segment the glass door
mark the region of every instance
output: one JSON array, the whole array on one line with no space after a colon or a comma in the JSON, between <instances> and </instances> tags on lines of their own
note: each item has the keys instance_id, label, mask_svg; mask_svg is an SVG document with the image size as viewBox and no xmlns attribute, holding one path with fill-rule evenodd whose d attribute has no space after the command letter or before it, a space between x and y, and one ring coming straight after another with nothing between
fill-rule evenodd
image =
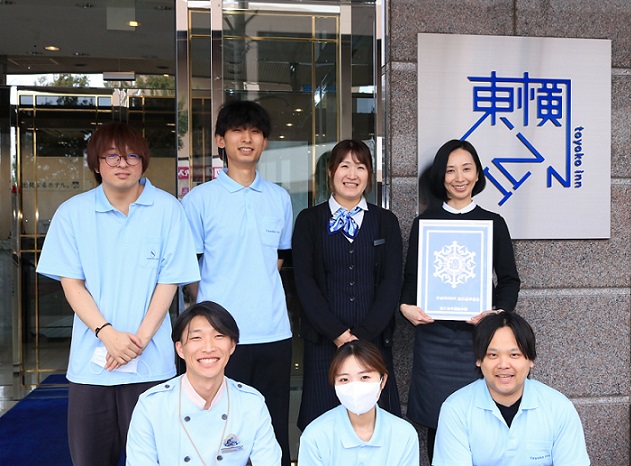
<instances>
[{"instance_id":1,"label":"glass door","mask_svg":"<svg viewBox=\"0 0 631 466\"><path fill-rule=\"evenodd\" d=\"M13 235L19 268L17 280L18 324L14 332L18 343L20 371L23 385L37 385L52 373L64 373L66 368L74 313L67 303L59 282L36 274L37 260L53 215L60 204L71 197L96 186L95 178L84 162L83 154L86 141L95 125L112 120L112 94L90 92L60 93L17 88L16 153L14 167L14 184L17 188L15 220Z\"/></svg>"},{"instance_id":2,"label":"glass door","mask_svg":"<svg viewBox=\"0 0 631 466\"><path fill-rule=\"evenodd\" d=\"M379 187L370 194L372 202L379 198L382 178L382 104L380 98L380 41L378 35L379 7L373 3L354 2L350 4L277 2L188 1L176 3L178 133L180 140L178 158L178 194L181 198L193 187L213 178L223 165L214 142L214 122L220 105L231 100L255 100L271 114L273 127L268 147L261 160L259 168L264 177L286 188L291 193L295 215L304 208L323 201L328 197L325 168L328 152L340 139L354 137L366 141L373 150L377 172L373 185Z\"/></svg>"}]
</instances>

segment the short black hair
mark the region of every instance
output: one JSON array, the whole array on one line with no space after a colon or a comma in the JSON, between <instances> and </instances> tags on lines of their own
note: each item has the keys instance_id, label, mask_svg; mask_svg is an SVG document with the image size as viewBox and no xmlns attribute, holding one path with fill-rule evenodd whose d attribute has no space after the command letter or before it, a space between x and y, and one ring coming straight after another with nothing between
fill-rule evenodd
<instances>
[{"instance_id":1,"label":"short black hair","mask_svg":"<svg viewBox=\"0 0 631 466\"><path fill-rule=\"evenodd\" d=\"M528 360L534 361L536 358L536 340L534 332L532 328L524 318L514 312L507 312L503 311L496 314L490 314L486 316L474 327L473 334L473 346L474 356L476 361L482 361L486 355L488 347L496 331L500 328L505 327L509 327L513 333L518 346L520 350Z\"/></svg>"},{"instance_id":2,"label":"short black hair","mask_svg":"<svg viewBox=\"0 0 631 466\"><path fill-rule=\"evenodd\" d=\"M223 306L211 301L203 301L192 305L179 315L173 324L172 339L174 343L182 340L184 332L194 317L200 316L205 317L216 331L231 338L238 345L240 332L237 323L229 312Z\"/></svg>"},{"instance_id":3,"label":"short black hair","mask_svg":"<svg viewBox=\"0 0 631 466\"><path fill-rule=\"evenodd\" d=\"M263 134L265 138L269 137L271 130L271 120L267 111L259 104L255 102L246 100L242 101L232 101L225 104L220 108L215 127L215 134L223 137L228 130L254 128L260 130Z\"/></svg>"},{"instance_id":4,"label":"short black hair","mask_svg":"<svg viewBox=\"0 0 631 466\"><path fill-rule=\"evenodd\" d=\"M478 180L475 185L472 192L472 197L482 192L486 184L486 178L484 174L482 165L477 152L473 145L465 140L454 139L447 142L440 147L436 154L430 169L428 179L429 183L429 187L433 195L444 202L448 201L448 194L445 185L445 179L446 169L449 157L452 152L458 149L463 149L471 154L477 169Z\"/></svg>"}]
</instances>

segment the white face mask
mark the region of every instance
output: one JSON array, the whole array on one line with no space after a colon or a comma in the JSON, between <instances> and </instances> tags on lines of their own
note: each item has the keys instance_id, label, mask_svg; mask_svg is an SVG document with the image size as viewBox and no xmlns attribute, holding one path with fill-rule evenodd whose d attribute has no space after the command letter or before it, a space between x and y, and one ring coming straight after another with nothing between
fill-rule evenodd
<instances>
[{"instance_id":1,"label":"white face mask","mask_svg":"<svg viewBox=\"0 0 631 466\"><path fill-rule=\"evenodd\" d=\"M370 411L376 404L381 392L381 381L377 382L367 382L355 381L345 384L335 385L336 394L341 403L346 409L355 414L360 415Z\"/></svg>"}]
</instances>

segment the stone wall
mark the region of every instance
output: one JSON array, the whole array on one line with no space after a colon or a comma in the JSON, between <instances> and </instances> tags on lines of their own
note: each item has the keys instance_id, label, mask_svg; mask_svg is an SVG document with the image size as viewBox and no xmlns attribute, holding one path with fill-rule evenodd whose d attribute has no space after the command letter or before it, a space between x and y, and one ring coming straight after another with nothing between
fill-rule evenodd
<instances>
[{"instance_id":1,"label":"stone wall","mask_svg":"<svg viewBox=\"0 0 631 466\"><path fill-rule=\"evenodd\" d=\"M630 464L630 448L631 348L630 344L631 284L631 2L624 0L589 1L585 0L389 0L388 11L389 51L387 67L387 129L392 191L391 208L399 217L406 242L412 219L417 215L417 89L416 84L417 32L610 39L612 43L612 97L611 238L607 240L559 240L515 241L515 252L522 285L517 309L534 327L538 340L538 358L533 377L562 391L575 403L583 422L592 466L618 466ZM402 399L406 404L412 360L413 328L400 318L395 341L395 355ZM420 432L422 465L429 464L425 455L424 433Z\"/></svg>"}]
</instances>

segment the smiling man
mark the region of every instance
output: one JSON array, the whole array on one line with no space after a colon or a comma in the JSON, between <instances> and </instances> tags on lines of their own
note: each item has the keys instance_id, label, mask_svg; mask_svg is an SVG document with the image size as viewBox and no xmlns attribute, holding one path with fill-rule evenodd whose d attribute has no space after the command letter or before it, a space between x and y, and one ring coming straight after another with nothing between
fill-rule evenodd
<instances>
[{"instance_id":1,"label":"smiling man","mask_svg":"<svg viewBox=\"0 0 631 466\"><path fill-rule=\"evenodd\" d=\"M170 340L171 324L168 311L178 286L199 281L193 239L182 207L176 198L152 185L143 175L150 163L150 150L147 140L137 131L123 123L114 122L101 126L90 138L87 145L87 163L99 186L63 202L54 215L39 258L37 272L60 282L67 300L74 313L67 377L69 381L68 404L68 440L73 466L116 466L124 450L129 421L138 396L150 387L176 375L174 350Z\"/></svg>"},{"instance_id":2,"label":"smiling man","mask_svg":"<svg viewBox=\"0 0 631 466\"><path fill-rule=\"evenodd\" d=\"M587 454L581 421L571 401L559 392L528 377L536 357L535 335L529 324L516 313L502 312L485 316L474 330L474 353L483 378L455 392L443 404L440 412L433 466L531 466L582 466L591 464Z\"/></svg>"},{"instance_id":3,"label":"smiling man","mask_svg":"<svg viewBox=\"0 0 631 466\"><path fill-rule=\"evenodd\" d=\"M279 466L281 461L281 450L275 438L269 414L262 395L255 389L224 377L224 370L239 341L239 329L233 317L221 305L206 301L192 306L181 314L174 324L172 335L177 353L186 363L186 373L153 388L141 395L132 417L127 444L127 466L170 465L174 464L244 466L250 461L253 466Z\"/></svg>"},{"instance_id":4,"label":"smiling man","mask_svg":"<svg viewBox=\"0 0 631 466\"><path fill-rule=\"evenodd\" d=\"M271 127L269 115L263 107L253 101L233 101L223 106L218 115L215 130L215 137L218 148L225 153L226 168L219 172L217 178L194 188L183 198L183 205L192 229L197 253L200 258L201 278L198 288L190 290L197 302L211 300L224 306L234 317L241 332L241 339L226 369L226 376L252 386L263 394L272 418L275 433L283 452L283 466L290 466L288 431L292 336L283 286L279 272L285 255L290 250L293 218L290 196L284 188L261 178L257 170L258 161L267 145Z\"/></svg>"}]
</instances>

